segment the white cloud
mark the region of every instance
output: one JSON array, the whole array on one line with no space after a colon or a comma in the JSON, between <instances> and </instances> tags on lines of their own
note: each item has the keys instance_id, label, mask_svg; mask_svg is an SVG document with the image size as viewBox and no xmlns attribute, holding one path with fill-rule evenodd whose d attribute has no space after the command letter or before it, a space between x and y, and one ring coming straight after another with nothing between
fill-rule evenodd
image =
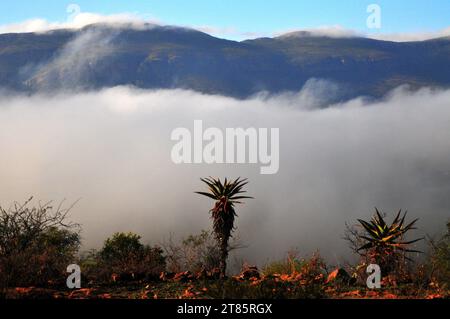
<instances>
[{"instance_id":1,"label":"white cloud","mask_svg":"<svg viewBox=\"0 0 450 319\"><path fill-rule=\"evenodd\" d=\"M86 83L91 70L99 60L113 53L114 47L113 41L116 33L109 30L93 29L82 33L66 44L53 59L48 62L29 69L29 85L36 89L68 89L75 90L82 89Z\"/></svg>"},{"instance_id":2,"label":"white cloud","mask_svg":"<svg viewBox=\"0 0 450 319\"><path fill-rule=\"evenodd\" d=\"M365 37L382 40L402 42L407 41L418 41L441 37L445 37L450 36L450 27L435 31L402 33L386 33L378 32L376 33L364 32L348 29L340 25L326 25L313 28L295 29L277 31L272 33L253 31L244 31L232 26L194 25L186 25L181 27L196 29L214 36L236 40L252 39L262 37L278 36L291 37L295 36L299 37L306 36L323 36L335 38ZM106 15L88 12L81 12L70 17L65 21L50 21L40 18L31 19L22 22L3 25L0 25L0 34L5 33L40 32L61 29L79 29L91 24L98 23L106 23L115 26L121 27L126 26L131 28L142 29L148 28L151 25L160 25L164 23L160 20L153 17L144 16L134 13L122 13Z\"/></svg>"},{"instance_id":3,"label":"white cloud","mask_svg":"<svg viewBox=\"0 0 450 319\"><path fill-rule=\"evenodd\" d=\"M8 206L12 201L25 199L32 195L41 200L82 199L72 212L72 219L83 224L83 237L87 248L98 245L114 231L134 231L142 234L144 239L156 243L171 233L181 236L210 227L208 212L211 202L192 193L203 187L198 177L209 176L250 177L249 193L256 198L238 207L238 233L248 248L241 252L251 264L282 256L289 248L298 247L304 253L319 249L327 257L344 256L348 251L342 237L346 222L370 217L374 205L389 212L402 208L409 209L411 217L420 217L418 235L433 234L444 230L450 207L450 132L448 128L450 91L432 91L426 89L413 93L400 88L383 101L367 103L359 99L324 109L314 109L314 99L301 94L238 100L221 96L210 96L183 90L149 91L118 87L94 92L68 94L21 96L0 96L0 148L3 154L0 169L0 204ZM171 160L171 131L179 127L192 128L195 119L202 119L205 127L245 127L280 128L280 171L277 175L265 176L259 174L259 165L175 165Z\"/></svg>"},{"instance_id":4,"label":"white cloud","mask_svg":"<svg viewBox=\"0 0 450 319\"><path fill-rule=\"evenodd\" d=\"M450 27L435 31L421 32L400 33L382 34L369 34L368 37L375 39L382 40L398 42L417 41L422 41L437 38L446 37L450 37Z\"/></svg>"},{"instance_id":5,"label":"white cloud","mask_svg":"<svg viewBox=\"0 0 450 319\"><path fill-rule=\"evenodd\" d=\"M355 31L355 30L345 28L339 25L335 25L333 26L321 26L316 28L294 29L275 32L273 36L290 37L297 37L316 36L336 38L340 38L363 37L380 40L399 42L416 41L420 41L443 37L450 37L450 27L435 31L402 33L383 33L382 31L375 33Z\"/></svg>"},{"instance_id":6,"label":"white cloud","mask_svg":"<svg viewBox=\"0 0 450 319\"><path fill-rule=\"evenodd\" d=\"M331 26L321 26L316 28L298 29L294 29L275 32L273 36L288 37L296 37L315 36L337 38L344 38L360 36L364 36L364 35L353 30L345 28L339 25L335 25Z\"/></svg>"},{"instance_id":7,"label":"white cloud","mask_svg":"<svg viewBox=\"0 0 450 319\"><path fill-rule=\"evenodd\" d=\"M100 23L107 23L113 25L117 25L121 26L126 25L133 28L143 28L147 27L146 24L156 24L159 22L154 19L146 19L136 14L126 13L107 15L86 12L82 12L75 15L71 18L68 18L67 21L57 22L51 22L44 19L37 18L28 20L23 22L4 25L0 25L0 33L12 33L35 32L43 32L60 29L79 29L91 24Z\"/></svg>"},{"instance_id":8,"label":"white cloud","mask_svg":"<svg viewBox=\"0 0 450 319\"><path fill-rule=\"evenodd\" d=\"M150 18L132 13L124 13L108 15L104 15L87 12L81 12L69 18L65 21L53 22L40 18L31 19L22 22L3 25L0 25L0 34L5 33L17 33L40 32L44 32L61 29L79 29L92 24L99 23L109 24L112 26L122 27L126 26L130 28L141 29L147 28L152 25L163 25L162 21L153 17ZM222 27L203 25L185 25L179 27L192 28L207 33L214 36L236 40L241 40L266 36L268 34L256 32L245 32L233 27Z\"/></svg>"}]
</instances>

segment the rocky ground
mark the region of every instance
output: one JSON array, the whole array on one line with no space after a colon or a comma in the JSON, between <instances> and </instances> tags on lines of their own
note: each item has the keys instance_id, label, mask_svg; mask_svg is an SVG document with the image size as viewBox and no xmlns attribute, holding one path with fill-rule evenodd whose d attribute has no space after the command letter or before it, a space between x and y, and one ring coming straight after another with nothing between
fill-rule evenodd
<instances>
[{"instance_id":1,"label":"rocky ground","mask_svg":"<svg viewBox=\"0 0 450 319\"><path fill-rule=\"evenodd\" d=\"M214 299L223 297L233 299L312 299L316 298L325 299L437 299L450 298L450 291L433 283L421 288L415 283L406 283L398 284L393 280L385 278L381 289L372 290L356 282L342 269L337 269L327 275L319 274L314 275L302 273L263 275L254 267L249 267L240 274L223 280L219 280L216 273L204 273L194 274L187 272L174 274L162 273L159 279L150 281L140 280L124 280L117 276L113 278L112 282L100 285L89 282L86 288L71 290L66 288L50 287L18 287L6 289L2 296L8 299L57 299L61 298L74 299Z\"/></svg>"}]
</instances>

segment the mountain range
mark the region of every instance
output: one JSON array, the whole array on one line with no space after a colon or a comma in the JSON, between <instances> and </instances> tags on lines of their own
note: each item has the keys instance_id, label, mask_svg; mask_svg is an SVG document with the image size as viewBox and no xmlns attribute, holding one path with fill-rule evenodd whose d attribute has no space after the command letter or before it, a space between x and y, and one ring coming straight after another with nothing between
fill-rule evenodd
<instances>
[{"instance_id":1,"label":"mountain range","mask_svg":"<svg viewBox=\"0 0 450 319\"><path fill-rule=\"evenodd\" d=\"M295 32L272 38L261 38L239 42L217 38L197 30L166 26L145 25L141 28L95 24L76 30L58 30L41 33L20 33L0 34L0 88L25 92L65 90L95 89L120 85L132 85L140 88L189 89L208 94L219 94L239 98L245 98L262 91L272 93L299 91L310 79L318 79L334 83L338 89L331 93L341 100L359 96L380 97L396 87L406 84L413 87L450 87L450 38L441 38L417 42L389 42L360 37L339 38L319 36L306 32Z\"/></svg>"}]
</instances>

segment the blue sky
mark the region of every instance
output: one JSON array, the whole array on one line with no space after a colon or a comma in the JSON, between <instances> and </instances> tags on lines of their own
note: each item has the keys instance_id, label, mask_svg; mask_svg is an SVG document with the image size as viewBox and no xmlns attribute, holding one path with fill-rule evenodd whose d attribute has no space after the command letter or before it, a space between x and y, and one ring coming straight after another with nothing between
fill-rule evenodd
<instances>
[{"instance_id":1,"label":"blue sky","mask_svg":"<svg viewBox=\"0 0 450 319\"><path fill-rule=\"evenodd\" d=\"M79 0L72 1L50 0L18 0L14 1L0 0L0 25L15 23L34 18L41 18L51 21L66 21L68 16L66 9L69 4L74 3L80 6L82 12L93 12L106 15L128 12L144 17L156 19L165 24L196 26L205 26L259 34L278 32L287 30L311 28L322 26L340 25L345 28L366 32L367 6L373 3L379 4L382 10L382 28L377 32L388 33L421 32L439 30L450 26L450 0L341 0L317 0L313 1L295 0L147 0Z\"/></svg>"}]
</instances>

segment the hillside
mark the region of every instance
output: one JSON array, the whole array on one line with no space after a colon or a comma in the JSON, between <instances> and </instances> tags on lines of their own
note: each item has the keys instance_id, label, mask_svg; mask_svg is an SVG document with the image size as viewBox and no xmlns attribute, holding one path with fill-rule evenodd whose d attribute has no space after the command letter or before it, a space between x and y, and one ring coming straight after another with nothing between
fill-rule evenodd
<instances>
[{"instance_id":1,"label":"hillside","mask_svg":"<svg viewBox=\"0 0 450 319\"><path fill-rule=\"evenodd\" d=\"M259 91L278 92L299 90L311 77L336 82L340 88L338 98L343 99L363 95L377 97L402 84L408 84L414 87L429 86L450 87L450 39L444 38L420 42L397 43L361 38L339 38L317 37L304 33L293 33L273 38L263 38L238 42L220 39L195 30L172 27L150 26L141 29L112 27L107 25L92 25L79 30L61 30L44 33L0 34L0 87L29 92L40 90L71 89L91 89L121 85L132 85L142 88L180 88L191 89L205 93L245 98Z\"/></svg>"}]
</instances>

